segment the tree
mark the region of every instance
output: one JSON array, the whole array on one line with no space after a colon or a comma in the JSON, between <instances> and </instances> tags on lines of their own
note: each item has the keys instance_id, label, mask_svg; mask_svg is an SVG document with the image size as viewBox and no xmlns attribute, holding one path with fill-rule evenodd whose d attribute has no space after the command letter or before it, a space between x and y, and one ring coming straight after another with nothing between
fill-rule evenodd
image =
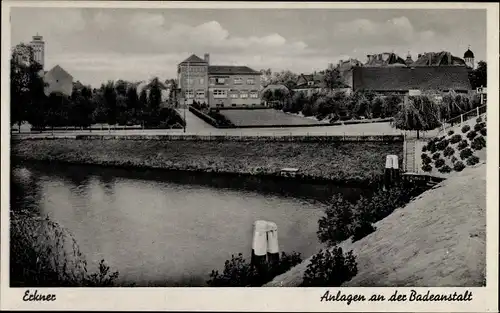
<instances>
[{"instance_id":1,"label":"tree","mask_svg":"<svg viewBox=\"0 0 500 313\"><path fill-rule=\"evenodd\" d=\"M147 116L148 100L148 95L146 89L147 88L143 88L140 93L139 98L139 111L138 115L141 122L144 125L145 120Z\"/></svg>"},{"instance_id":2,"label":"tree","mask_svg":"<svg viewBox=\"0 0 500 313\"><path fill-rule=\"evenodd\" d=\"M24 44L19 44L13 49L11 57L11 67L10 71L11 75L10 87L11 105L11 125L17 124L19 128L24 121L28 121L33 125L43 126L44 122L44 104L46 97L44 92L45 84L40 74L43 68L40 64L35 61L32 47Z\"/></svg>"},{"instance_id":3,"label":"tree","mask_svg":"<svg viewBox=\"0 0 500 313\"><path fill-rule=\"evenodd\" d=\"M72 125L82 127L86 127L91 125L93 119L92 114L95 110L92 99L92 93L89 87L84 87L81 89L74 87L71 97L71 102L69 107L68 114L69 124Z\"/></svg>"},{"instance_id":4,"label":"tree","mask_svg":"<svg viewBox=\"0 0 500 313\"><path fill-rule=\"evenodd\" d=\"M113 81L108 81L108 82L104 87L103 94L103 98L105 106L106 114L106 120L109 125L115 125L117 121L117 96L115 88L114 83Z\"/></svg>"},{"instance_id":5,"label":"tree","mask_svg":"<svg viewBox=\"0 0 500 313\"><path fill-rule=\"evenodd\" d=\"M483 61L479 61L476 69L469 72L469 78L472 88L475 89L479 87L486 87L487 85L487 63Z\"/></svg>"},{"instance_id":6,"label":"tree","mask_svg":"<svg viewBox=\"0 0 500 313\"><path fill-rule=\"evenodd\" d=\"M422 131L432 130L441 125L439 118L439 108L435 103L426 96L412 96L407 98L400 111L396 116L393 124L397 129L408 130L417 130L417 139L419 139L419 132Z\"/></svg>"},{"instance_id":7,"label":"tree","mask_svg":"<svg viewBox=\"0 0 500 313\"><path fill-rule=\"evenodd\" d=\"M159 79L156 77L150 82L149 87L149 94L148 101L149 107L152 113L156 113L159 109L161 102L161 92L162 88L160 85Z\"/></svg>"},{"instance_id":8,"label":"tree","mask_svg":"<svg viewBox=\"0 0 500 313\"><path fill-rule=\"evenodd\" d=\"M340 73L338 70L331 66L324 71L323 80L324 84L327 89L332 90L335 88L339 88L343 85L341 80Z\"/></svg>"},{"instance_id":9,"label":"tree","mask_svg":"<svg viewBox=\"0 0 500 313\"><path fill-rule=\"evenodd\" d=\"M294 88L295 87L298 76L298 75L288 70L284 70L282 71L273 73L270 79L269 84L281 84L287 86L290 90Z\"/></svg>"},{"instance_id":10,"label":"tree","mask_svg":"<svg viewBox=\"0 0 500 313\"><path fill-rule=\"evenodd\" d=\"M264 88L268 86L271 82L272 74L272 72L270 68L266 69L264 69L260 70L261 76L261 80L260 78L261 83L261 87Z\"/></svg>"}]
</instances>

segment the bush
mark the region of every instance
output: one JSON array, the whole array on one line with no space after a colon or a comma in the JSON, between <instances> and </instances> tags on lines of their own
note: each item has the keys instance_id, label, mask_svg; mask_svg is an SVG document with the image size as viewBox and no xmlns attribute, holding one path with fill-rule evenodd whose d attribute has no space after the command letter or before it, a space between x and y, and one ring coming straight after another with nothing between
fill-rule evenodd
<instances>
[{"instance_id":1,"label":"bush","mask_svg":"<svg viewBox=\"0 0 500 313\"><path fill-rule=\"evenodd\" d=\"M422 148L422 152L426 152L427 150L427 145L424 145Z\"/></svg>"},{"instance_id":2,"label":"bush","mask_svg":"<svg viewBox=\"0 0 500 313\"><path fill-rule=\"evenodd\" d=\"M458 149L460 150L464 149L469 145L467 140L462 140L458 145Z\"/></svg>"},{"instance_id":3,"label":"bush","mask_svg":"<svg viewBox=\"0 0 500 313\"><path fill-rule=\"evenodd\" d=\"M464 160L468 158L472 155L473 155L473 151L469 148L467 148L463 150L460 153L460 157L463 161Z\"/></svg>"},{"instance_id":4,"label":"bush","mask_svg":"<svg viewBox=\"0 0 500 313\"><path fill-rule=\"evenodd\" d=\"M447 165L445 165L441 167L438 171L441 173L449 173L453 170Z\"/></svg>"},{"instance_id":5,"label":"bush","mask_svg":"<svg viewBox=\"0 0 500 313\"><path fill-rule=\"evenodd\" d=\"M99 265L99 272L91 274L87 272L87 263L80 251L78 245L71 234L65 229L48 218L37 217L25 212L11 212L10 229L10 278L11 286L20 287L105 287L112 286L118 276L118 272L110 273L110 269L102 259Z\"/></svg>"},{"instance_id":6,"label":"bush","mask_svg":"<svg viewBox=\"0 0 500 313\"><path fill-rule=\"evenodd\" d=\"M444 139L440 141L436 144L437 149L442 151L443 150L448 146L449 142L447 139Z\"/></svg>"},{"instance_id":7,"label":"bush","mask_svg":"<svg viewBox=\"0 0 500 313\"><path fill-rule=\"evenodd\" d=\"M448 132L448 136L452 136L454 133L454 131L453 130L449 130Z\"/></svg>"},{"instance_id":8,"label":"bush","mask_svg":"<svg viewBox=\"0 0 500 313\"><path fill-rule=\"evenodd\" d=\"M453 163L454 163L458 160L454 155L451 160L452 162Z\"/></svg>"},{"instance_id":9,"label":"bush","mask_svg":"<svg viewBox=\"0 0 500 313\"><path fill-rule=\"evenodd\" d=\"M446 148L443 153L444 156L448 157L452 156L455 152L455 150L450 146L446 147Z\"/></svg>"},{"instance_id":10,"label":"bush","mask_svg":"<svg viewBox=\"0 0 500 313\"><path fill-rule=\"evenodd\" d=\"M471 129L469 125L464 125L461 130L463 134L464 132L464 134L466 133Z\"/></svg>"},{"instance_id":11,"label":"bush","mask_svg":"<svg viewBox=\"0 0 500 313\"><path fill-rule=\"evenodd\" d=\"M307 287L339 287L343 283L352 279L358 273L356 258L351 251L344 255L342 248L338 247L335 247L330 250L322 250L317 254L313 256L304 274L302 286Z\"/></svg>"},{"instance_id":12,"label":"bush","mask_svg":"<svg viewBox=\"0 0 500 313\"><path fill-rule=\"evenodd\" d=\"M326 209L326 215L320 218L318 222L319 226L318 235L320 242L325 243L329 246L333 246L349 238L356 232L356 239L362 238L361 235L366 235L371 228L367 225L375 222L390 215L394 210L410 201L412 197L420 193L420 189L413 185L396 185L387 190L380 189L376 191L368 198L362 197L354 203L350 201L345 200L341 195L337 195L332 198L332 205Z\"/></svg>"},{"instance_id":13,"label":"bush","mask_svg":"<svg viewBox=\"0 0 500 313\"><path fill-rule=\"evenodd\" d=\"M422 158L422 162L424 165L432 163L432 159L426 156L425 158Z\"/></svg>"},{"instance_id":14,"label":"bush","mask_svg":"<svg viewBox=\"0 0 500 313\"><path fill-rule=\"evenodd\" d=\"M289 269L302 262L301 254L293 252L289 255L283 252L282 253L280 259L276 264L265 263L260 273L249 261L248 263L240 252L237 256L232 255L230 260L225 261L223 273L221 274L216 270L212 270L207 284L212 287L234 287L261 286L270 281L275 277L288 271Z\"/></svg>"},{"instance_id":15,"label":"bush","mask_svg":"<svg viewBox=\"0 0 500 313\"><path fill-rule=\"evenodd\" d=\"M482 118L480 117L479 117L476 119L476 123L481 123L482 122Z\"/></svg>"},{"instance_id":16,"label":"bush","mask_svg":"<svg viewBox=\"0 0 500 313\"><path fill-rule=\"evenodd\" d=\"M486 126L485 123L476 123L478 124L474 125L474 131L478 132Z\"/></svg>"},{"instance_id":17,"label":"bush","mask_svg":"<svg viewBox=\"0 0 500 313\"><path fill-rule=\"evenodd\" d=\"M480 150L486 147L486 141L483 136L479 136L474 139L471 144L471 148L475 150Z\"/></svg>"},{"instance_id":18,"label":"bush","mask_svg":"<svg viewBox=\"0 0 500 313\"><path fill-rule=\"evenodd\" d=\"M437 151L437 149L435 141L430 141L427 146L427 150L431 152L432 153L433 153Z\"/></svg>"},{"instance_id":19,"label":"bush","mask_svg":"<svg viewBox=\"0 0 500 313\"><path fill-rule=\"evenodd\" d=\"M438 168L442 167L445 163L445 160L440 158L441 159L436 160L435 163L435 167Z\"/></svg>"},{"instance_id":20,"label":"bush","mask_svg":"<svg viewBox=\"0 0 500 313\"><path fill-rule=\"evenodd\" d=\"M460 142L462 140L462 136L460 134L456 134L454 135L450 138L450 142L453 144Z\"/></svg>"},{"instance_id":21,"label":"bush","mask_svg":"<svg viewBox=\"0 0 500 313\"><path fill-rule=\"evenodd\" d=\"M441 153L437 152L433 154L432 157L433 160L436 160L440 158L440 154Z\"/></svg>"},{"instance_id":22,"label":"bush","mask_svg":"<svg viewBox=\"0 0 500 313\"><path fill-rule=\"evenodd\" d=\"M422 166L422 170L425 172L431 172L432 168L433 167L429 164L426 164Z\"/></svg>"},{"instance_id":23,"label":"bush","mask_svg":"<svg viewBox=\"0 0 500 313\"><path fill-rule=\"evenodd\" d=\"M473 155L474 156L470 156L467 160L467 165L472 166L478 163L479 163L479 159L478 157Z\"/></svg>"},{"instance_id":24,"label":"bush","mask_svg":"<svg viewBox=\"0 0 500 313\"><path fill-rule=\"evenodd\" d=\"M318 222L319 226L318 235L319 240L323 243L327 243L328 246L333 246L340 242L349 238L350 236L350 226L353 221L353 214L354 208L352 203L346 200L339 194L336 195L331 198L331 205L326 210L326 216L321 217Z\"/></svg>"},{"instance_id":25,"label":"bush","mask_svg":"<svg viewBox=\"0 0 500 313\"><path fill-rule=\"evenodd\" d=\"M480 132L482 136L486 136L487 132L486 126L484 129L483 127L480 131Z\"/></svg>"},{"instance_id":26,"label":"bush","mask_svg":"<svg viewBox=\"0 0 500 313\"><path fill-rule=\"evenodd\" d=\"M475 131L471 131L467 133L467 138L471 141L476 137L477 133Z\"/></svg>"},{"instance_id":27,"label":"bush","mask_svg":"<svg viewBox=\"0 0 500 313\"><path fill-rule=\"evenodd\" d=\"M453 169L458 172L462 171L465 167L466 166L462 163L464 162L458 161L454 164L454 168Z\"/></svg>"}]
</instances>

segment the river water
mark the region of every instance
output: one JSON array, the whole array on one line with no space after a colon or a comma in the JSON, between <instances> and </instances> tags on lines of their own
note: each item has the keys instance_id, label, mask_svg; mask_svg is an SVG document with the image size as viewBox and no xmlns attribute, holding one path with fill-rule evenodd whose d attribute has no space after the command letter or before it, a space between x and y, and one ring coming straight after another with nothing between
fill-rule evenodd
<instances>
[{"instance_id":1,"label":"river water","mask_svg":"<svg viewBox=\"0 0 500 313\"><path fill-rule=\"evenodd\" d=\"M47 215L67 229L72 233L89 264L89 270L95 270L99 260L104 259L113 271L119 271L118 283L122 285L149 286L204 286L212 269L223 270L225 260L230 259L232 254L242 253L246 259L250 258L253 221L261 219L272 221L278 225L280 251L300 252L305 259L322 248L317 238L318 221L326 205L325 201L334 193L342 193L347 197L356 198L364 190L353 188L344 188L323 184L306 184L283 180L267 180L237 176L220 176L148 170L136 170L86 166L13 162L11 181L11 210L28 209L42 215Z\"/></svg>"}]
</instances>

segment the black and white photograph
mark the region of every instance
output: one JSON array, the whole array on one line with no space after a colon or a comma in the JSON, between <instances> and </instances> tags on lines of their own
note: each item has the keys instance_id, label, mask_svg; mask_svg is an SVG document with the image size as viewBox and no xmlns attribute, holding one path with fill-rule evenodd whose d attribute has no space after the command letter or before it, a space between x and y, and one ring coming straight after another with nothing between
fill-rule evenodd
<instances>
[{"instance_id":1,"label":"black and white photograph","mask_svg":"<svg viewBox=\"0 0 500 313\"><path fill-rule=\"evenodd\" d=\"M66 5L5 1L2 6L2 54L2 286L19 292L18 302L57 302L65 289L97 293L101 290L178 290L219 290L223 300L222 287L240 287L241 294L256 287L299 287L316 304L332 301L345 307L322 306L320 310L356 310L356 299L347 294L358 287L387 287L404 289L411 305L424 304L432 311L428 298L463 310L497 295L477 295L483 290L498 290L498 243L498 4L413 8L406 5L345 7L270 6L247 3L245 7L220 2L177 5L160 1L103 3L60 1ZM367 291L360 302L369 308L372 293ZM282 288L267 288L270 294ZM499 307L496 300L488 308Z\"/></svg>"}]
</instances>

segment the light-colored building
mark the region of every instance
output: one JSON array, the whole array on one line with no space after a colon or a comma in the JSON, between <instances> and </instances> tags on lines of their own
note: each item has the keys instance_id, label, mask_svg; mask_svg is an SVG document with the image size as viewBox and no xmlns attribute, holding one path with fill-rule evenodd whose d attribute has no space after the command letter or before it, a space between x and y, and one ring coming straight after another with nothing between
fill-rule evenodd
<instances>
[{"instance_id":1,"label":"light-colored building","mask_svg":"<svg viewBox=\"0 0 500 313\"><path fill-rule=\"evenodd\" d=\"M59 65L57 65L54 67L43 76L44 81L46 84L45 90L45 94L48 95L54 92L58 92L62 93L67 96L71 95L73 88L73 77Z\"/></svg>"},{"instance_id":2,"label":"light-colored building","mask_svg":"<svg viewBox=\"0 0 500 313\"><path fill-rule=\"evenodd\" d=\"M37 34L37 35L32 37L32 41L30 42L30 46L32 47L34 55L34 60L42 66L42 70L44 68L45 54L45 42L43 41L43 37Z\"/></svg>"},{"instance_id":3,"label":"light-colored building","mask_svg":"<svg viewBox=\"0 0 500 313\"><path fill-rule=\"evenodd\" d=\"M179 101L180 105L191 104L195 101L213 107L230 107L257 106L261 104L260 95L260 77L261 73L246 66L210 65L210 58L209 54L205 54L203 59L193 54L178 65Z\"/></svg>"}]
</instances>

